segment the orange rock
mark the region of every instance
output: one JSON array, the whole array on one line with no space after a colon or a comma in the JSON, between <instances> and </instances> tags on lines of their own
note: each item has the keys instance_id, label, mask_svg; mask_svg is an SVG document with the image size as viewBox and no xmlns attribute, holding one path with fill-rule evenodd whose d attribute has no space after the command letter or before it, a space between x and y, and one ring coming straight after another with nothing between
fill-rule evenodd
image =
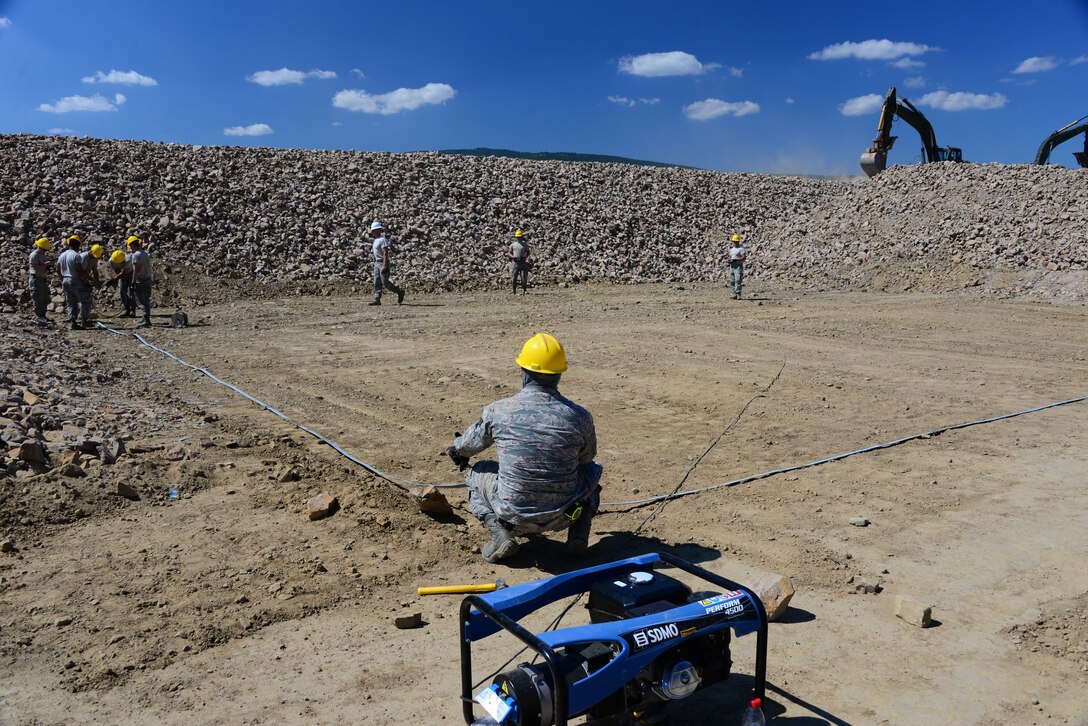
<instances>
[{"instance_id":1,"label":"orange rock","mask_svg":"<svg viewBox=\"0 0 1088 726\"><path fill-rule=\"evenodd\" d=\"M322 492L308 501L307 506L308 516L310 520L316 520L324 518L333 514L336 510L338 506L337 498L326 492Z\"/></svg>"}]
</instances>

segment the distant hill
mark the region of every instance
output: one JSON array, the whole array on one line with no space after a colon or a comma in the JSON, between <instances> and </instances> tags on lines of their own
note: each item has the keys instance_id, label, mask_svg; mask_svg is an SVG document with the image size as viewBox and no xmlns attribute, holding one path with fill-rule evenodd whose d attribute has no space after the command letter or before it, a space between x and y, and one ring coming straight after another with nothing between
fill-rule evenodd
<instances>
[{"instance_id":1,"label":"distant hill","mask_svg":"<svg viewBox=\"0 0 1088 726\"><path fill-rule=\"evenodd\" d=\"M565 152L523 152L505 149L475 148L473 149L458 149L442 150L438 153L474 156L489 156L543 161L548 160L579 162L617 163L640 166L661 167L692 168L677 164L634 159L616 156Z\"/></svg>"}]
</instances>

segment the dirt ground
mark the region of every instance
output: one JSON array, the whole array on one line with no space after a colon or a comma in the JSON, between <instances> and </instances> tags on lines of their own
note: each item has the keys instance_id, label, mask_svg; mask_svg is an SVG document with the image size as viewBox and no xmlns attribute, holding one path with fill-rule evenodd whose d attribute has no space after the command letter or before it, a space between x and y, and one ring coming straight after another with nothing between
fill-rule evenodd
<instances>
[{"instance_id":1,"label":"dirt ground","mask_svg":"<svg viewBox=\"0 0 1088 726\"><path fill-rule=\"evenodd\" d=\"M647 551L668 550L741 582L759 569L789 575L798 589L788 616L770 630L770 721L787 724L1088 724L1088 402L1065 406L672 502L633 540L626 537L651 511L601 514L584 564L563 559L560 541L532 541L508 565L490 566L478 558L484 532L462 507L463 490L449 492L459 517L440 523L418 514L396 491L266 411L126 338L86 332L107 358L147 384L146 403L183 414L148 441L144 488L177 488L180 499L152 498L94 508L95 491L82 494L92 514L75 522L19 530L17 552L0 555L0 723L460 723L456 596L417 598L417 585L506 579L511 584ZM1088 309L1072 306L920 295L804 294L753 289L749 300L731 301L719 286L537 288L522 298L494 292L409 296L404 306L365 307L366 299L310 297L216 305L189 311L192 329L152 329L147 338L223 377L393 475L428 483L456 482L459 474L440 453L489 401L515 393L520 378L512 360L524 339L541 329L555 334L567 347L570 363L562 391L594 412L607 503L666 493L753 395L783 374L689 476L688 489L953 424L1088 394ZM734 678L676 704L677 724L738 723L753 666L754 636L734 640ZM901 592L933 606L934 626L920 630L893 616L894 598ZM342 509L329 519L310 523L302 512L307 498L325 489L339 497ZM478 677L515 652L513 641L493 638L479 645ZM422 612L424 627L397 631L391 620L403 612ZM160 462L158 450L181 445L185 459ZM855 592L861 581L883 588L877 595ZM587 622L582 608L573 609L566 624ZM872 520L866 528L848 524L855 515Z\"/></svg>"}]
</instances>

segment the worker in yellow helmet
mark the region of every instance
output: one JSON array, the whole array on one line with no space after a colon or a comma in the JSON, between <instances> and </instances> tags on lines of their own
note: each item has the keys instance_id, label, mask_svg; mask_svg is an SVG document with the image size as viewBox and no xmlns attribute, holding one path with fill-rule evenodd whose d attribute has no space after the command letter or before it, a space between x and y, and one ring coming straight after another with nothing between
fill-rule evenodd
<instances>
[{"instance_id":1,"label":"worker in yellow helmet","mask_svg":"<svg viewBox=\"0 0 1088 726\"><path fill-rule=\"evenodd\" d=\"M747 257L748 250L742 245L742 241L739 234L734 233L731 238L731 245L728 251L728 256L730 268L730 281L732 285L733 292L732 299L739 299L741 296L741 292L744 274L744 263Z\"/></svg>"},{"instance_id":2,"label":"worker in yellow helmet","mask_svg":"<svg viewBox=\"0 0 1088 726\"><path fill-rule=\"evenodd\" d=\"M91 327L90 314L92 300L90 290L92 282L90 275L84 268L81 252L82 240L78 235L71 235L66 239L67 248L57 259L56 268L61 278L65 301L66 310L72 330Z\"/></svg>"},{"instance_id":3,"label":"worker in yellow helmet","mask_svg":"<svg viewBox=\"0 0 1088 726\"><path fill-rule=\"evenodd\" d=\"M49 271L53 266L46 253L53 248L49 239L42 237L35 241L29 256L29 290L39 327L52 324L46 315L50 296Z\"/></svg>"},{"instance_id":4,"label":"worker in yellow helmet","mask_svg":"<svg viewBox=\"0 0 1088 726\"><path fill-rule=\"evenodd\" d=\"M123 310L121 317L134 318L136 309L136 299L132 289L132 263L123 250L117 249L111 255L109 264L113 275L109 282L110 286L118 286Z\"/></svg>"},{"instance_id":5,"label":"worker in yellow helmet","mask_svg":"<svg viewBox=\"0 0 1088 726\"><path fill-rule=\"evenodd\" d=\"M129 276L132 287L132 291L137 303L143 308L143 321L139 327L151 327L150 313L151 305L151 295L153 284L153 271L150 258L144 248L143 241L139 238L134 236L129 238L126 244L132 252L131 258L132 270Z\"/></svg>"},{"instance_id":6,"label":"worker in yellow helmet","mask_svg":"<svg viewBox=\"0 0 1088 726\"><path fill-rule=\"evenodd\" d=\"M513 292L516 296L519 279L521 283L523 294L527 294L527 285L528 273L532 265L530 259L531 252L524 232L518 228L513 235L513 241L507 250L507 254L511 261L509 267L512 276Z\"/></svg>"},{"instance_id":7,"label":"worker in yellow helmet","mask_svg":"<svg viewBox=\"0 0 1088 726\"><path fill-rule=\"evenodd\" d=\"M484 559L492 563L513 555L519 547L516 536L567 530L567 553L581 556L588 547L591 521L598 508L602 467L593 460L598 448L592 414L559 394L558 385L562 373L567 370L566 352L557 340L548 333L538 333L526 342L516 360L522 375L522 391L485 407L479 420L457 438L446 453L462 471L467 468L471 457L496 444L498 461L477 461L466 476L469 510L490 531L491 539L481 550Z\"/></svg>"}]
</instances>

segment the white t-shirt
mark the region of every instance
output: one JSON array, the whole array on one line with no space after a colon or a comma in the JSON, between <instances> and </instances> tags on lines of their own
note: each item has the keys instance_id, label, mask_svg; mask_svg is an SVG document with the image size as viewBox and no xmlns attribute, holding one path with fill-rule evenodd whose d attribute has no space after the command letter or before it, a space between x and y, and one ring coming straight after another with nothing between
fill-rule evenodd
<instances>
[{"instance_id":1,"label":"white t-shirt","mask_svg":"<svg viewBox=\"0 0 1088 726\"><path fill-rule=\"evenodd\" d=\"M372 246L375 263L383 263L383 250L387 250L390 246L388 239L383 235L375 239Z\"/></svg>"},{"instance_id":2,"label":"white t-shirt","mask_svg":"<svg viewBox=\"0 0 1088 726\"><path fill-rule=\"evenodd\" d=\"M729 261L732 263L739 263L743 262L746 256L747 252L746 248L742 246L732 247L728 248Z\"/></svg>"}]
</instances>

